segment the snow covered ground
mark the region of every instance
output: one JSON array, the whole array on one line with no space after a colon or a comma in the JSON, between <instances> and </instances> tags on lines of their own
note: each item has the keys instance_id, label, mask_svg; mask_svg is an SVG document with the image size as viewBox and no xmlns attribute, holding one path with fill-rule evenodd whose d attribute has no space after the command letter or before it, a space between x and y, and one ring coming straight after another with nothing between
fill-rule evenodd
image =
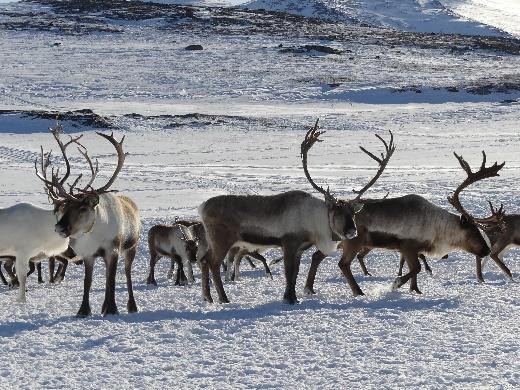
<instances>
[{"instance_id":1,"label":"snow covered ground","mask_svg":"<svg viewBox=\"0 0 520 390\"><path fill-rule=\"evenodd\" d=\"M518 41L501 38L480 39L398 33L385 29L328 24L272 14L197 8L193 19L187 18L183 7L147 8L130 11L119 3L82 12L48 2L45 7L35 3L8 4L0 16L0 110L0 207L23 201L46 205L42 189L32 165L41 145L48 149L54 146L47 131L59 111L67 132L85 132L84 143L101 162L100 182L110 174L115 162L110 146L91 131L100 129L126 135L125 148L130 154L115 186L139 204L144 228L133 272L139 314L127 315L124 272L119 267L116 296L121 315L103 318L99 315L104 291L104 265L98 261L91 298L94 316L83 321L75 318L81 300L83 268L71 266L61 285L38 284L30 277L27 305L14 304L16 292L0 286L0 334L4 355L0 383L20 388L181 387L246 388L254 387L367 388L517 387L519 383L519 283L507 283L493 263L485 269L486 284L475 282L473 257L456 252L446 260L431 260L434 275L419 274L422 296L389 289L397 271L398 255L381 251L371 254L366 264L375 276L362 277L356 264L353 271L367 296L353 299L337 267L338 254L322 263L316 282L317 296L305 297L302 292L311 254L305 253L296 290L302 303L291 307L280 302L284 286L283 267L273 266L273 281L244 263L241 281L224 284L232 304L206 304L201 301L200 286L178 287L165 277L170 263L164 259L157 264L157 288L144 284L148 269L147 231L153 224L172 221L175 217L195 218L197 206L210 196L227 193L271 194L292 189L311 190L300 169L299 146L305 130L319 116L326 135L310 156L310 167L316 179L346 199L373 171L373 164L357 147L363 145L374 151L380 146L373 134L393 130L398 149L371 195L418 193L449 209L446 197L465 176L451 153L458 151L474 166L480 163L480 151L485 149L490 160L507 161L501 177L477 184L463 196L470 210L484 216L488 200L504 203L508 212L520 212L519 56ZM511 249L505 260L517 279L520 272L520 251ZM304 49L309 44L339 49L339 55ZM72 159L73 170L85 170L80 158ZM203 51L185 51L187 44L202 44ZM153 14L152 21L134 17Z\"/></svg>"}]
</instances>

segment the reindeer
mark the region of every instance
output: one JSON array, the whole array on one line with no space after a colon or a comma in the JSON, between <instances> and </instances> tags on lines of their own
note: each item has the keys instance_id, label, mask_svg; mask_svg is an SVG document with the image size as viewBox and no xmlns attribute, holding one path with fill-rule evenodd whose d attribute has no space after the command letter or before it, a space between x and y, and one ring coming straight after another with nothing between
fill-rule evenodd
<instances>
[{"instance_id":1,"label":"reindeer","mask_svg":"<svg viewBox=\"0 0 520 390\"><path fill-rule=\"evenodd\" d=\"M410 289L420 294L417 284L417 275L421 268L419 261L419 255L443 256L451 251L459 249L474 254L479 260L491 252L486 238L479 228L478 221L462 207L459 198L460 192L468 186L480 180L497 176L504 163L486 167L486 155L483 151L483 160L479 171L473 172L466 161L461 156L454 154L467 174L467 178L457 188L452 196L447 199L460 212L459 216L431 203L423 197L416 195L408 195L400 197L365 201L363 209L357 216L358 237L342 241L343 254L338 264L350 287L354 296L364 295L353 276L350 268L352 260L362 248L381 248L401 251L408 265L409 272L395 279L392 288L397 289L410 280ZM317 268L325 256L317 251L313 256L305 288L306 293L314 294L313 286ZM495 259L497 264L510 275L510 271L499 259ZM371 156L383 167L386 160ZM488 221L492 225L500 222L497 219ZM363 189L357 192L358 198L364 193Z\"/></svg>"},{"instance_id":2,"label":"reindeer","mask_svg":"<svg viewBox=\"0 0 520 390\"><path fill-rule=\"evenodd\" d=\"M270 196L248 195L224 195L211 198L200 205L199 211L206 233L209 249L201 262L203 299L212 302L209 286L209 272L211 272L220 302L229 302L223 287L219 271L221 262L232 247L238 244L279 246L283 250L286 285L283 300L290 304L298 303L295 288L302 252L314 244L323 254L329 254L335 251L338 240L354 238L357 234L355 215L361 210L362 204L356 200L343 201L335 198L330 192L317 185L312 179L307 168L307 151L318 138L321 132L316 132L318 121L314 127L307 132L301 147L301 156L305 175L311 186L325 197L324 201L302 191L292 191Z\"/></svg>"},{"instance_id":3,"label":"reindeer","mask_svg":"<svg viewBox=\"0 0 520 390\"><path fill-rule=\"evenodd\" d=\"M49 210L27 203L22 203L9 207L0 209L0 253L4 256L15 258L15 265L19 275L19 281L20 287L18 291L17 302L26 302L26 282L30 259L39 255L52 256L60 253L66 250L69 243L69 238L61 236L54 231L54 225L56 221L55 210Z\"/></svg>"},{"instance_id":4,"label":"reindeer","mask_svg":"<svg viewBox=\"0 0 520 390\"><path fill-rule=\"evenodd\" d=\"M188 271L187 279L188 283L194 283L195 279L193 275L192 264L197 261L197 242L187 225L193 224L186 221L180 221L172 225L155 225L149 230L148 237L148 241L150 256L150 267L149 274L147 278L147 284L157 285L154 275L155 264L163 256L167 256L171 258L171 267L168 278L173 277L174 264L177 264L177 275L175 284L182 284L186 277L184 273L184 268Z\"/></svg>"},{"instance_id":5,"label":"reindeer","mask_svg":"<svg viewBox=\"0 0 520 390\"><path fill-rule=\"evenodd\" d=\"M476 219L489 238L491 243L491 252L489 256L482 260L477 257L477 264L476 271L478 282L484 282L482 271L489 257L491 258L500 266L500 262L503 262L503 256L508 249L515 247L520 247L520 214L506 214L503 210L503 204L499 209L495 209L489 201L491 216L483 218ZM512 279L512 275L505 271L503 267L500 267L504 273L508 279ZM501 220L502 224L497 227L495 223L496 220Z\"/></svg>"},{"instance_id":6,"label":"reindeer","mask_svg":"<svg viewBox=\"0 0 520 390\"><path fill-rule=\"evenodd\" d=\"M105 296L102 308L102 315L118 314L115 296L115 281L119 252L123 254L125 261L125 270L128 293L127 312L136 312L137 308L134 297L131 276L131 267L135 257L140 228L139 212L135 203L129 197L113 194L110 189L122 168L126 155L123 151L124 136L118 143L112 133L110 136L97 132L97 134L111 143L117 152L117 166L109 180L101 187L94 189L92 186L99 170L97 160L94 167L85 147L79 142L80 136L64 144L60 139L61 126L53 129L52 133L59 147L66 166L66 172L63 177L59 177L59 171L53 169L50 179L47 175L47 169L50 164L50 153L44 155L42 147L40 171L36 160L35 165L36 174L44 184L47 194L54 204L53 224L58 235L65 239L70 238L70 246L77 255L83 259L85 268L83 299L77 315L82 318L91 315L89 299L94 264L97 257L102 257L106 267L106 279ZM64 187L70 175L70 165L65 149L71 143L76 144L80 153L85 157L92 176L83 189L76 188L82 176L81 174L70 186L68 192Z\"/></svg>"}]
</instances>

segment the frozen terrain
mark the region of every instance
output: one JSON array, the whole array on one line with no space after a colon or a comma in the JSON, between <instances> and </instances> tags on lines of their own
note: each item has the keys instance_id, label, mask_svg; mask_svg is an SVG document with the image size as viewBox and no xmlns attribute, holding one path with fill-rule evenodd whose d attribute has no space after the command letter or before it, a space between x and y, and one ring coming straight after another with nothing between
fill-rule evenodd
<instances>
[{"instance_id":1,"label":"frozen terrain","mask_svg":"<svg viewBox=\"0 0 520 390\"><path fill-rule=\"evenodd\" d=\"M485 284L476 283L473 257L456 252L446 260L431 260L434 275L419 274L420 297L403 288L396 292L389 291L399 265L397 254L378 250L366 262L374 276L362 277L356 264L352 267L366 297L353 298L337 267L339 253L322 263L316 282L317 296L305 297L302 291L311 253L304 254L297 290L301 303L292 307L281 303L284 285L283 266L273 266L273 281L243 263L242 280L224 284L232 304L223 305L202 303L198 271L196 285L180 288L165 277L170 263L161 259L156 268L158 287L145 286L148 264L147 231L152 225L180 218L197 218L197 205L216 194L270 194L293 189L313 191L300 170L299 146L305 130L319 117L326 134L310 155L310 167L315 179L346 199L370 177L375 166L358 148L360 144L376 152L380 146L374 135L394 131L398 150L370 196L419 194L449 209L446 197L465 177L451 152L461 153L474 167L480 163L480 151L485 149L490 160L507 161L500 177L477 184L464 194L465 205L478 215L487 214L487 199L503 203L509 213L520 212L520 120L520 41L501 35L465 36L411 32L306 17L245 9L127 2L76 2L40 1L0 5L0 207L24 201L48 205L33 166L40 147L56 149L47 130L59 117L68 133L85 132L84 143L101 162L100 182L108 176L115 163L111 148L92 131L114 131L117 136L125 135L125 148L130 154L114 187L136 200L141 210L143 233L133 271L138 314L126 314L126 288L122 266L117 275L117 300L121 315L104 318L99 314L104 292L104 265L98 260L91 299L94 316L83 321L75 318L83 291L83 268L71 266L63 283L38 285L33 275L30 279L27 305L14 304L16 292L0 285L0 337L5 358L0 371L2 384L20 388L129 388L200 387L225 388L278 387L372 388L517 387L520 383L519 315L520 291L518 282L506 283L496 266L488 264ZM517 279L520 272L520 252L512 249L504 259ZM86 170L79 155L71 160L74 171ZM190 44L202 44L203 51L184 50Z\"/></svg>"}]
</instances>

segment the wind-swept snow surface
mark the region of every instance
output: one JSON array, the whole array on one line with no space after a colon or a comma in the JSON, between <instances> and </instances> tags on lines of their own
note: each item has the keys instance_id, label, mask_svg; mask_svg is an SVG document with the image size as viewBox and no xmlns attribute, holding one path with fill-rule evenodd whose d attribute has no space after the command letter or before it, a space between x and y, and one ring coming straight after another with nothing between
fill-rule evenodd
<instances>
[{"instance_id":1,"label":"wind-swept snow surface","mask_svg":"<svg viewBox=\"0 0 520 390\"><path fill-rule=\"evenodd\" d=\"M141 210L143 230L132 274L139 313L126 314L127 295L122 260L119 265L115 295L121 315L101 318L105 272L102 260L97 262L91 296L92 318L75 319L82 297L83 267L71 265L61 285L37 284L34 275L29 278L27 305L14 304L16 292L0 285L0 339L4 358L0 370L3 384L18 388L163 388L176 386L186 388L430 388L519 387L520 284L507 282L493 262L487 264L484 284L476 283L474 257L455 252L446 260L432 259L433 277L421 272L417 280L424 295L411 294L405 286L397 292L389 291L398 267L398 254L377 250L366 259L372 276L363 277L356 263L352 269L366 296L353 298L337 266L339 253L324 261L317 274L314 297L302 295L312 250L304 254L296 291L302 303L291 307L281 303L284 286L283 265L273 266L273 281L243 262L240 281L224 283L231 302L226 305L202 303L199 271L195 286L177 287L166 277L170 261L161 258L156 266L157 287L146 286L149 257L145 234L152 225L196 217L199 203L217 194L271 194L294 189L313 191L301 170L300 141L318 116L326 133L309 155L309 167L315 180L343 198L352 197L352 189L362 187L375 171L374 163L358 148L361 144L376 154L381 146L374 133L384 136L392 129L397 149L382 177L368 194L371 198L416 193L449 210L446 198L465 177L452 152L461 153L474 168L480 164L481 150L486 150L489 161L507 161L500 176L474 185L461 195L466 207L479 216L487 214L487 200L505 205L506 212L520 212L520 142L519 41L500 37L472 37L411 33L239 8L188 7L117 1L79 2L44 1L14 4L0 8L0 208L24 201L50 207L33 167L41 145L47 150L57 148L47 130L59 117L68 133L83 134L82 142L100 163L99 182L106 180L116 165L112 147L93 131L114 132L117 139L125 134L125 151L130 152L113 188L135 199ZM517 280L520 269L520 252L514 248L504 258ZM76 151L70 158L73 173L89 174L82 157ZM190 44L202 44L203 51L184 50ZM275 249L266 255L270 261L281 254Z\"/></svg>"}]
</instances>

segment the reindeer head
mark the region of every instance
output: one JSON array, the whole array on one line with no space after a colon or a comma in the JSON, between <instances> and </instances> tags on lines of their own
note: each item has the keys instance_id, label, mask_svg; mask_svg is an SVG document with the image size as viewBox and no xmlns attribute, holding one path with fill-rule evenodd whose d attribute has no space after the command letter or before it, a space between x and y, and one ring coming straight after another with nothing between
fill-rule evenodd
<instances>
[{"instance_id":1,"label":"reindeer head","mask_svg":"<svg viewBox=\"0 0 520 390\"><path fill-rule=\"evenodd\" d=\"M357 236L357 229L355 221L355 214L360 212L363 207L363 203L360 199L362 194L368 190L377 180L382 173L395 149L393 142L393 136L390 131L391 139L389 145L380 137L376 135L385 145L386 155L382 155L381 159L375 156L362 147L359 147L372 158L379 162L380 167L373 179L364 187L358 191L353 190L357 195L355 199L349 200L341 200L334 197L330 192L329 188L325 190L314 182L308 171L307 164L307 151L317 142L322 142L319 136L325 132L318 130L318 124L319 120L317 120L314 126L307 133L301 145L301 155L305 176L310 183L316 190L324 195L326 205L328 210L329 226L332 231L342 239L351 239Z\"/></svg>"},{"instance_id":2,"label":"reindeer head","mask_svg":"<svg viewBox=\"0 0 520 390\"><path fill-rule=\"evenodd\" d=\"M459 198L460 192L470 185L478 181L488 178L499 176L499 172L503 167L505 163L499 164L496 161L491 167L486 167L486 154L482 150L483 160L480 168L477 172L472 172L471 168L467 162L460 156L455 153L454 154L462 168L467 173L467 177L456 189L453 196L448 197L448 200L460 214L460 226L464 234L463 247L469 252L474 254L479 257L484 257L490 254L490 247L488 241L483 235L482 231L487 232L501 230L504 226L503 218L505 214L503 211L503 205L497 210L493 208L492 204L488 201L491 209L492 215L485 218L477 218L471 215L463 206Z\"/></svg>"},{"instance_id":3,"label":"reindeer head","mask_svg":"<svg viewBox=\"0 0 520 390\"><path fill-rule=\"evenodd\" d=\"M123 165L126 155L122 149L123 137L119 143L114 139L113 134L109 136L98 132L97 134L108 140L116 148L118 159L117 166L112 176L104 186L96 189L91 187L99 171L97 159L94 165L85 148L79 141L82 136L72 137L64 144L59 137L62 130L61 124L50 129L59 147L66 166L65 176L60 177L59 170L52 168L49 178L47 171L51 163L51 152L44 154L42 146L40 166L38 168L38 158L35 162L36 175L43 181L47 195L54 205L54 211L57 220L55 231L63 237L67 237L90 232L94 225L96 216L96 210L100 201L100 195L110 192L109 188L113 184ZM77 177L71 185L67 183L70 173L70 164L67 155L67 149L72 144L76 145L78 150L84 157L87 162L91 172L91 177L87 184L81 189L76 187L82 178L82 173ZM66 184L69 188L68 192L65 188Z\"/></svg>"}]
</instances>

